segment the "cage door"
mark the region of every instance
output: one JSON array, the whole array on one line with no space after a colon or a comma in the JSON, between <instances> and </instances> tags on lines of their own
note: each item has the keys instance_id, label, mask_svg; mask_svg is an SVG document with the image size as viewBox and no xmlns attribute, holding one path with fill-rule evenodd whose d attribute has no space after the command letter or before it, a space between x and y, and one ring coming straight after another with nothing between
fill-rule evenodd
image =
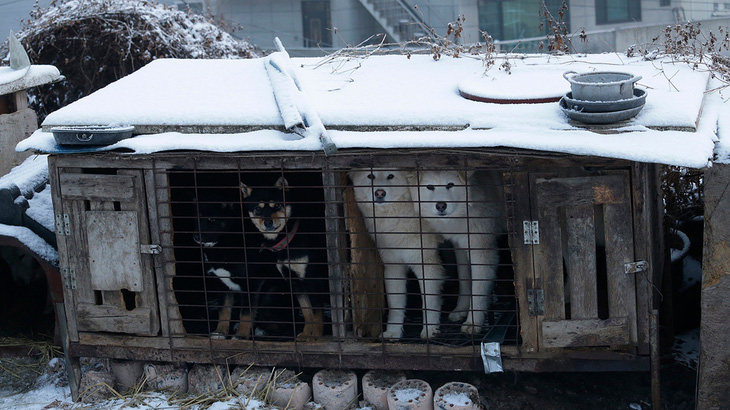
<instances>
[{"instance_id":1,"label":"cage door","mask_svg":"<svg viewBox=\"0 0 730 410\"><path fill-rule=\"evenodd\" d=\"M539 348L595 346L615 346L636 345L636 291L633 276L625 273L625 265L634 261L634 252L629 172L620 172L606 175L563 178L554 178L532 175L530 179L533 213L539 222L540 240L533 250L536 282L542 284L544 303L544 315L538 318Z\"/></svg>"},{"instance_id":2,"label":"cage door","mask_svg":"<svg viewBox=\"0 0 730 410\"><path fill-rule=\"evenodd\" d=\"M149 234L142 172L119 170L114 175L73 172L62 172L60 176L62 207L69 220L69 238L65 242L68 255L68 263L75 279L72 294L74 299L73 312L68 316L76 318L78 331L123 333L143 335L155 335L159 330L159 318L154 276L151 255L142 253L143 245L149 245Z\"/></svg>"}]
</instances>

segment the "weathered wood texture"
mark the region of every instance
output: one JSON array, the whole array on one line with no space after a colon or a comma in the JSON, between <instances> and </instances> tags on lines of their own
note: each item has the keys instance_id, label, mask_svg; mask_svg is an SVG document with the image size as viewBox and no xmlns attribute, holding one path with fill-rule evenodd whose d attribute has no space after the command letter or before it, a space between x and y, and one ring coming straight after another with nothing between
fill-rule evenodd
<instances>
[{"instance_id":1,"label":"weathered wood texture","mask_svg":"<svg viewBox=\"0 0 730 410\"><path fill-rule=\"evenodd\" d=\"M701 339L697 403L697 409L725 409L730 401L730 351L730 323L728 319L730 313L730 228L730 165L716 163L705 172L705 221L701 301L702 317L700 335Z\"/></svg>"},{"instance_id":2,"label":"weathered wood texture","mask_svg":"<svg viewBox=\"0 0 730 410\"><path fill-rule=\"evenodd\" d=\"M379 336L382 331L382 316L385 310L385 305L383 277L383 265L375 245L367 231L360 211L355 200L352 187L348 187L344 192L346 225L350 235L351 252L349 268L346 270L350 285L353 323L353 328L355 335L370 338Z\"/></svg>"},{"instance_id":3,"label":"weathered wood texture","mask_svg":"<svg viewBox=\"0 0 730 410\"><path fill-rule=\"evenodd\" d=\"M536 279L544 285L545 314L538 330L542 348L578 346L581 342L588 346L636 343L636 297L634 278L624 273L624 264L634 261L630 184L627 172L613 172L606 175L560 177L538 174L531 177L531 201L540 225L540 244L535 246ZM605 326L605 321L597 321L601 326L588 326L583 321L577 328L571 322L591 319L598 320L599 303L597 263L605 264L609 319L626 321L625 326ZM572 328L573 337L556 337L554 329L561 331ZM600 246L605 249L606 261L598 261L596 251ZM615 334L624 330L628 333L620 337ZM565 307L570 303L569 318ZM545 320L554 323L547 326Z\"/></svg>"},{"instance_id":4,"label":"weathered wood texture","mask_svg":"<svg viewBox=\"0 0 730 410\"><path fill-rule=\"evenodd\" d=\"M19 153L15 151L15 146L22 140L31 135L38 127L38 120L35 112L30 109L23 109L12 113L0 115L0 175L5 175L14 167L20 164L33 153L30 152Z\"/></svg>"},{"instance_id":5,"label":"weathered wood texture","mask_svg":"<svg viewBox=\"0 0 730 410\"><path fill-rule=\"evenodd\" d=\"M56 188L61 199L54 206L56 213L68 215L70 234L60 236L59 249L64 249L68 259L62 262L73 274L76 280L76 288L70 290L69 300L73 300L73 307L67 312L76 329L85 331L118 332L145 335L155 335L159 330L159 317L154 272L150 256L140 254L140 244L149 244L149 233L144 182L141 170L118 170L116 175L84 173L77 168L61 168Z\"/></svg>"}]
</instances>

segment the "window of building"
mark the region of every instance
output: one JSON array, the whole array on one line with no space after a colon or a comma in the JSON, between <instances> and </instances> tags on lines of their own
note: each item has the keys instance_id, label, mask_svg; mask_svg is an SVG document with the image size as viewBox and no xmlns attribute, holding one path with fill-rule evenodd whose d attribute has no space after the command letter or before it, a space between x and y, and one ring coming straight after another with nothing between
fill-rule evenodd
<instances>
[{"instance_id":1,"label":"window of building","mask_svg":"<svg viewBox=\"0 0 730 410\"><path fill-rule=\"evenodd\" d=\"M641 2L636 0L595 0L596 20L596 24L610 24L635 21L641 21Z\"/></svg>"},{"instance_id":2,"label":"window of building","mask_svg":"<svg viewBox=\"0 0 730 410\"><path fill-rule=\"evenodd\" d=\"M670 6L671 4L671 0L660 0L660 6L664 7L666 6Z\"/></svg>"},{"instance_id":3,"label":"window of building","mask_svg":"<svg viewBox=\"0 0 730 410\"><path fill-rule=\"evenodd\" d=\"M546 35L547 26L540 29L541 20L540 13L542 1L526 0L478 0L478 6L479 24L480 30L488 32L496 40L512 40ZM546 6L555 19L559 19L558 11L564 0L545 0ZM569 31L570 10L568 9L563 19Z\"/></svg>"},{"instance_id":4,"label":"window of building","mask_svg":"<svg viewBox=\"0 0 730 410\"><path fill-rule=\"evenodd\" d=\"M302 1L303 33L304 43L304 47L332 47L332 37L329 28L331 27L330 12L330 1L325 1L318 0L314 1Z\"/></svg>"}]
</instances>

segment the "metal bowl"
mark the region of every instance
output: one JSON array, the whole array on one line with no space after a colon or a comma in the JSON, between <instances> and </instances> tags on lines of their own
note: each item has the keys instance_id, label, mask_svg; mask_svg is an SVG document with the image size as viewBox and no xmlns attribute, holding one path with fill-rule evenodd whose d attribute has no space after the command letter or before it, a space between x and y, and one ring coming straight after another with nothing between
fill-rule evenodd
<instances>
[{"instance_id":1,"label":"metal bowl","mask_svg":"<svg viewBox=\"0 0 730 410\"><path fill-rule=\"evenodd\" d=\"M647 95L646 91L639 89L634 89L634 94L632 98L623 100L611 101L587 101L575 99L572 96L572 92L568 92L563 98L568 108L587 113L599 113L619 111L634 108L645 104L646 96Z\"/></svg>"},{"instance_id":2,"label":"metal bowl","mask_svg":"<svg viewBox=\"0 0 730 410\"><path fill-rule=\"evenodd\" d=\"M613 101L629 99L633 97L634 84L643 77L628 73L614 72L596 72L579 74L574 71L566 71L563 76L571 85L572 97L578 100L589 101Z\"/></svg>"},{"instance_id":3,"label":"metal bowl","mask_svg":"<svg viewBox=\"0 0 730 410\"><path fill-rule=\"evenodd\" d=\"M640 112L644 105L643 104L637 107L618 111L606 112L585 112L574 110L567 106L564 97L559 103L561 110L571 119L588 124L610 124L615 123L632 118Z\"/></svg>"},{"instance_id":4,"label":"metal bowl","mask_svg":"<svg viewBox=\"0 0 730 410\"><path fill-rule=\"evenodd\" d=\"M81 126L77 127L53 127L51 130L56 141L60 145L74 145L97 146L109 145L132 136L134 130L134 126L123 126L119 127L107 126Z\"/></svg>"}]
</instances>

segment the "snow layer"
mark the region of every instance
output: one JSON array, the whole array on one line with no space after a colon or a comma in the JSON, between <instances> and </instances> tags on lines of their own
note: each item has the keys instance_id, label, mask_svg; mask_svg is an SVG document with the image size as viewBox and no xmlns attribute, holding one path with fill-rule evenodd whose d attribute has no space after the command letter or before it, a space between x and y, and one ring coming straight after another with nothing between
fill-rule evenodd
<instances>
[{"instance_id":1,"label":"snow layer","mask_svg":"<svg viewBox=\"0 0 730 410\"><path fill-rule=\"evenodd\" d=\"M14 70L9 67L0 67L0 96L29 88L61 80L63 78L60 74L59 70L54 66L48 65L31 65L28 69Z\"/></svg>"},{"instance_id":2,"label":"snow layer","mask_svg":"<svg viewBox=\"0 0 730 410\"><path fill-rule=\"evenodd\" d=\"M32 195L34 188L44 183L48 180L48 174L47 155L30 156L21 164L15 167L7 174L0 177L0 189L10 188L17 185L22 195L27 196Z\"/></svg>"},{"instance_id":3,"label":"snow layer","mask_svg":"<svg viewBox=\"0 0 730 410\"><path fill-rule=\"evenodd\" d=\"M664 60L647 61L610 54L558 57L534 56L512 57L510 74L493 67L486 72L482 60L469 58L444 58L436 62L429 56L373 56L366 58L319 59L292 58L295 75L338 148L510 147L617 158L701 168L706 166L713 153L719 109L702 111L709 75L685 64ZM97 92L49 115L42 126L48 131L52 126L77 125L256 126L282 129L284 124L264 68L265 60L170 60L156 61ZM468 87L472 93L526 99L542 97L545 93L568 92L571 86L561 75L570 69L579 72L602 71L621 71L643 76L637 86L647 90L646 105L637 117L623 124L616 134L595 133L570 122L555 103L535 104L492 104L466 100L459 95L459 86ZM122 149L136 154L172 150L249 151L272 150L318 150L322 148L314 139L303 142L295 135L271 131L257 131L248 133L203 135L169 133L139 136L108 147L87 149L91 151ZM50 133L38 131L16 147L20 151L31 149L46 152L70 152L67 148L57 146ZM381 132L383 127L449 128L455 131ZM697 127L701 111L707 126Z\"/></svg>"},{"instance_id":4,"label":"snow layer","mask_svg":"<svg viewBox=\"0 0 730 410\"><path fill-rule=\"evenodd\" d=\"M0 236L6 236L15 238L41 257L52 264L57 265L58 263L58 252L44 240L32 231L25 227L0 224Z\"/></svg>"}]
</instances>

